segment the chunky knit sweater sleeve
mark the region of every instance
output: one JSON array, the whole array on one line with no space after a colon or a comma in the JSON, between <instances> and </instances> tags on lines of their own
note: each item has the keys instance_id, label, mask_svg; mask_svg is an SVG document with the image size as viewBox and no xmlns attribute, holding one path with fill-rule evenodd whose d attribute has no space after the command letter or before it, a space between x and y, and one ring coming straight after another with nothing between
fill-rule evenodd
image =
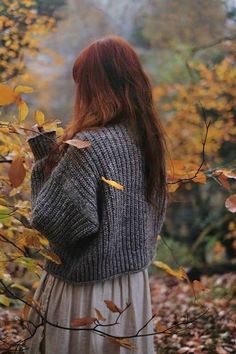
<instances>
[{"instance_id":1,"label":"chunky knit sweater sleeve","mask_svg":"<svg viewBox=\"0 0 236 354\"><path fill-rule=\"evenodd\" d=\"M49 176L45 175L42 164L56 142L56 131L49 131L29 138L28 142L34 156L34 162L31 174L31 196L32 206L31 225L47 238L51 243L61 245L70 246L82 238L96 233L99 227L99 222L97 208L97 186L100 178L96 172L95 160L91 158L90 150L90 146L82 149L70 145L65 154ZM83 140L83 135L80 139Z\"/></svg>"}]
</instances>

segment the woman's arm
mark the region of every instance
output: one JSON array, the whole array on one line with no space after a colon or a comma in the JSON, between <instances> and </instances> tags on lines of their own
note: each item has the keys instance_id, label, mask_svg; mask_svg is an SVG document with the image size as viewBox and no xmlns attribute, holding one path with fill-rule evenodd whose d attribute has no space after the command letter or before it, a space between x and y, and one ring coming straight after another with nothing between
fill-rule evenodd
<instances>
[{"instance_id":1,"label":"woman's arm","mask_svg":"<svg viewBox=\"0 0 236 354\"><path fill-rule=\"evenodd\" d=\"M30 138L28 141L35 158L35 162L32 168L31 179L31 188L32 214L31 225L51 241L55 243L68 245L72 244L83 237L88 236L98 231L99 225L97 206L97 189L99 178L96 172L96 165L92 154L89 147L83 149L79 149L74 146L70 146L58 164L54 169L49 177L46 178L42 167L42 162L46 157L54 145L56 137L56 132L52 131Z\"/></svg>"}]
</instances>

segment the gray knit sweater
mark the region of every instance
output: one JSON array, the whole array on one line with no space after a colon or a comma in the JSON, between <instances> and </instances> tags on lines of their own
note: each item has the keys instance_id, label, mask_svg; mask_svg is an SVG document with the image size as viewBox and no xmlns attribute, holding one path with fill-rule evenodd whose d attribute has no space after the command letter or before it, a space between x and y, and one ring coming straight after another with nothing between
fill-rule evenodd
<instances>
[{"instance_id":1,"label":"gray knit sweater","mask_svg":"<svg viewBox=\"0 0 236 354\"><path fill-rule=\"evenodd\" d=\"M165 215L165 211L158 219L153 209L145 200L144 193L145 188L144 159L142 152L135 142L128 128L123 123L116 123L105 127L100 127L97 131L85 130L76 134L73 139L90 140L91 146L81 149L70 145L62 158L49 177L45 177L42 166L42 162L51 150L56 140L56 131L51 131L28 138L28 142L35 159L32 169L31 178L31 192L32 210L31 225L49 240L50 249L60 257L62 264L58 264L46 259L45 270L57 277L73 283L87 283L100 281L118 276L130 272L136 272L149 266L155 257L157 237L161 230ZM113 180L124 186L123 190L115 188L102 180L102 176L109 180Z\"/></svg>"}]
</instances>

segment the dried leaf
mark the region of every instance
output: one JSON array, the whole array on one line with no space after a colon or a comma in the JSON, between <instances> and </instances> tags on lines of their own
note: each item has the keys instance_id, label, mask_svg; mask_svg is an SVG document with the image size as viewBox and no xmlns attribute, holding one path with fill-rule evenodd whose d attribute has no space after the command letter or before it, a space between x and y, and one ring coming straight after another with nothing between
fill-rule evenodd
<instances>
[{"instance_id":1,"label":"dried leaf","mask_svg":"<svg viewBox=\"0 0 236 354\"><path fill-rule=\"evenodd\" d=\"M95 308L96 316L97 319L101 321L105 321L106 319L97 308Z\"/></svg>"},{"instance_id":2,"label":"dried leaf","mask_svg":"<svg viewBox=\"0 0 236 354\"><path fill-rule=\"evenodd\" d=\"M24 157L20 156L17 156L12 162L10 168L8 172L8 176L12 186L14 187L18 187L19 186L23 183L26 173L26 171L24 165Z\"/></svg>"},{"instance_id":3,"label":"dried leaf","mask_svg":"<svg viewBox=\"0 0 236 354\"><path fill-rule=\"evenodd\" d=\"M96 319L96 317L84 317L76 319L75 319L71 321L71 327L90 326L88 325L91 325Z\"/></svg>"},{"instance_id":4,"label":"dried leaf","mask_svg":"<svg viewBox=\"0 0 236 354\"><path fill-rule=\"evenodd\" d=\"M161 333L163 332L167 334L169 334L172 332L169 330L167 330L167 327L159 322L155 325L155 331L159 332L157 333Z\"/></svg>"},{"instance_id":5,"label":"dried leaf","mask_svg":"<svg viewBox=\"0 0 236 354\"><path fill-rule=\"evenodd\" d=\"M111 338L107 338L111 341L119 345L120 346L130 350L135 349L137 349L134 343L132 343L129 339L125 338L119 339L120 338L115 338L109 337Z\"/></svg>"},{"instance_id":6,"label":"dried leaf","mask_svg":"<svg viewBox=\"0 0 236 354\"><path fill-rule=\"evenodd\" d=\"M204 286L200 281L196 280L193 281L193 286L195 290L200 291L209 291L209 289Z\"/></svg>"},{"instance_id":7,"label":"dried leaf","mask_svg":"<svg viewBox=\"0 0 236 354\"><path fill-rule=\"evenodd\" d=\"M83 148L89 147L92 144L88 141L85 141L77 139L70 139L63 142L66 143L70 145L74 146L80 149Z\"/></svg>"},{"instance_id":8,"label":"dried leaf","mask_svg":"<svg viewBox=\"0 0 236 354\"><path fill-rule=\"evenodd\" d=\"M113 301L109 300L104 300L105 303L108 309L115 313L117 312L121 313L122 312L122 308L121 310L116 304L115 305Z\"/></svg>"},{"instance_id":9,"label":"dried leaf","mask_svg":"<svg viewBox=\"0 0 236 354\"><path fill-rule=\"evenodd\" d=\"M112 180L109 180L102 176L101 179L101 180L117 189L122 190L124 189L124 186Z\"/></svg>"},{"instance_id":10,"label":"dried leaf","mask_svg":"<svg viewBox=\"0 0 236 354\"><path fill-rule=\"evenodd\" d=\"M54 253L52 251L46 250L41 250L40 253L42 255L46 258L57 264L62 264L62 262L58 256Z\"/></svg>"}]
</instances>

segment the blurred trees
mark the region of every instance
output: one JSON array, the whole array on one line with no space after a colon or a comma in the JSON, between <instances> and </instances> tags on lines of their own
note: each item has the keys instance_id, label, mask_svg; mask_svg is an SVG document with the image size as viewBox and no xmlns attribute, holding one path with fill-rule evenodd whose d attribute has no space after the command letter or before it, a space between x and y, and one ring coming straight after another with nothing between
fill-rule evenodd
<instances>
[{"instance_id":1,"label":"blurred trees","mask_svg":"<svg viewBox=\"0 0 236 354\"><path fill-rule=\"evenodd\" d=\"M192 60L187 64L192 80L188 83L175 83L158 85L153 92L159 111L164 118L173 160L173 168L170 172L174 177L188 170L188 164L201 165L204 133L203 113L211 123L207 136L205 149L206 161L204 174L212 180L205 185L182 184L180 189L175 194L173 202L169 209L169 217L166 222L166 231L173 239L186 242L190 248L190 252L194 255L197 249L198 260L201 264L218 262L234 262L236 255L236 228L233 215L229 213L222 202L229 195L235 193L236 165L235 157L236 139L236 112L235 108L236 96L235 83L236 79L235 60L235 45L232 41L221 47L225 54L224 58L216 65L206 64ZM176 208L181 201L181 208ZM174 191L179 186L175 184ZM200 108L204 108L204 114Z\"/></svg>"},{"instance_id":2,"label":"blurred trees","mask_svg":"<svg viewBox=\"0 0 236 354\"><path fill-rule=\"evenodd\" d=\"M142 13L137 17L136 22L139 28L138 35L145 44L153 48L164 48L168 49L183 45L190 46L196 46L208 43L216 38L224 36L225 32L226 10L221 0L213 0L209 1L201 0L196 1L182 0L169 0L165 1L161 0L152 0L147 2L147 5Z\"/></svg>"},{"instance_id":3,"label":"blurred trees","mask_svg":"<svg viewBox=\"0 0 236 354\"><path fill-rule=\"evenodd\" d=\"M25 67L25 60L24 62L25 51L34 52L39 50L39 43L38 36L47 33L48 31L52 31L55 26L55 22L54 18L43 15L38 15L37 10L37 4L35 0L5 0L1 2L0 11L0 30L1 34L0 39L0 81L6 81L20 74Z\"/></svg>"}]
</instances>

